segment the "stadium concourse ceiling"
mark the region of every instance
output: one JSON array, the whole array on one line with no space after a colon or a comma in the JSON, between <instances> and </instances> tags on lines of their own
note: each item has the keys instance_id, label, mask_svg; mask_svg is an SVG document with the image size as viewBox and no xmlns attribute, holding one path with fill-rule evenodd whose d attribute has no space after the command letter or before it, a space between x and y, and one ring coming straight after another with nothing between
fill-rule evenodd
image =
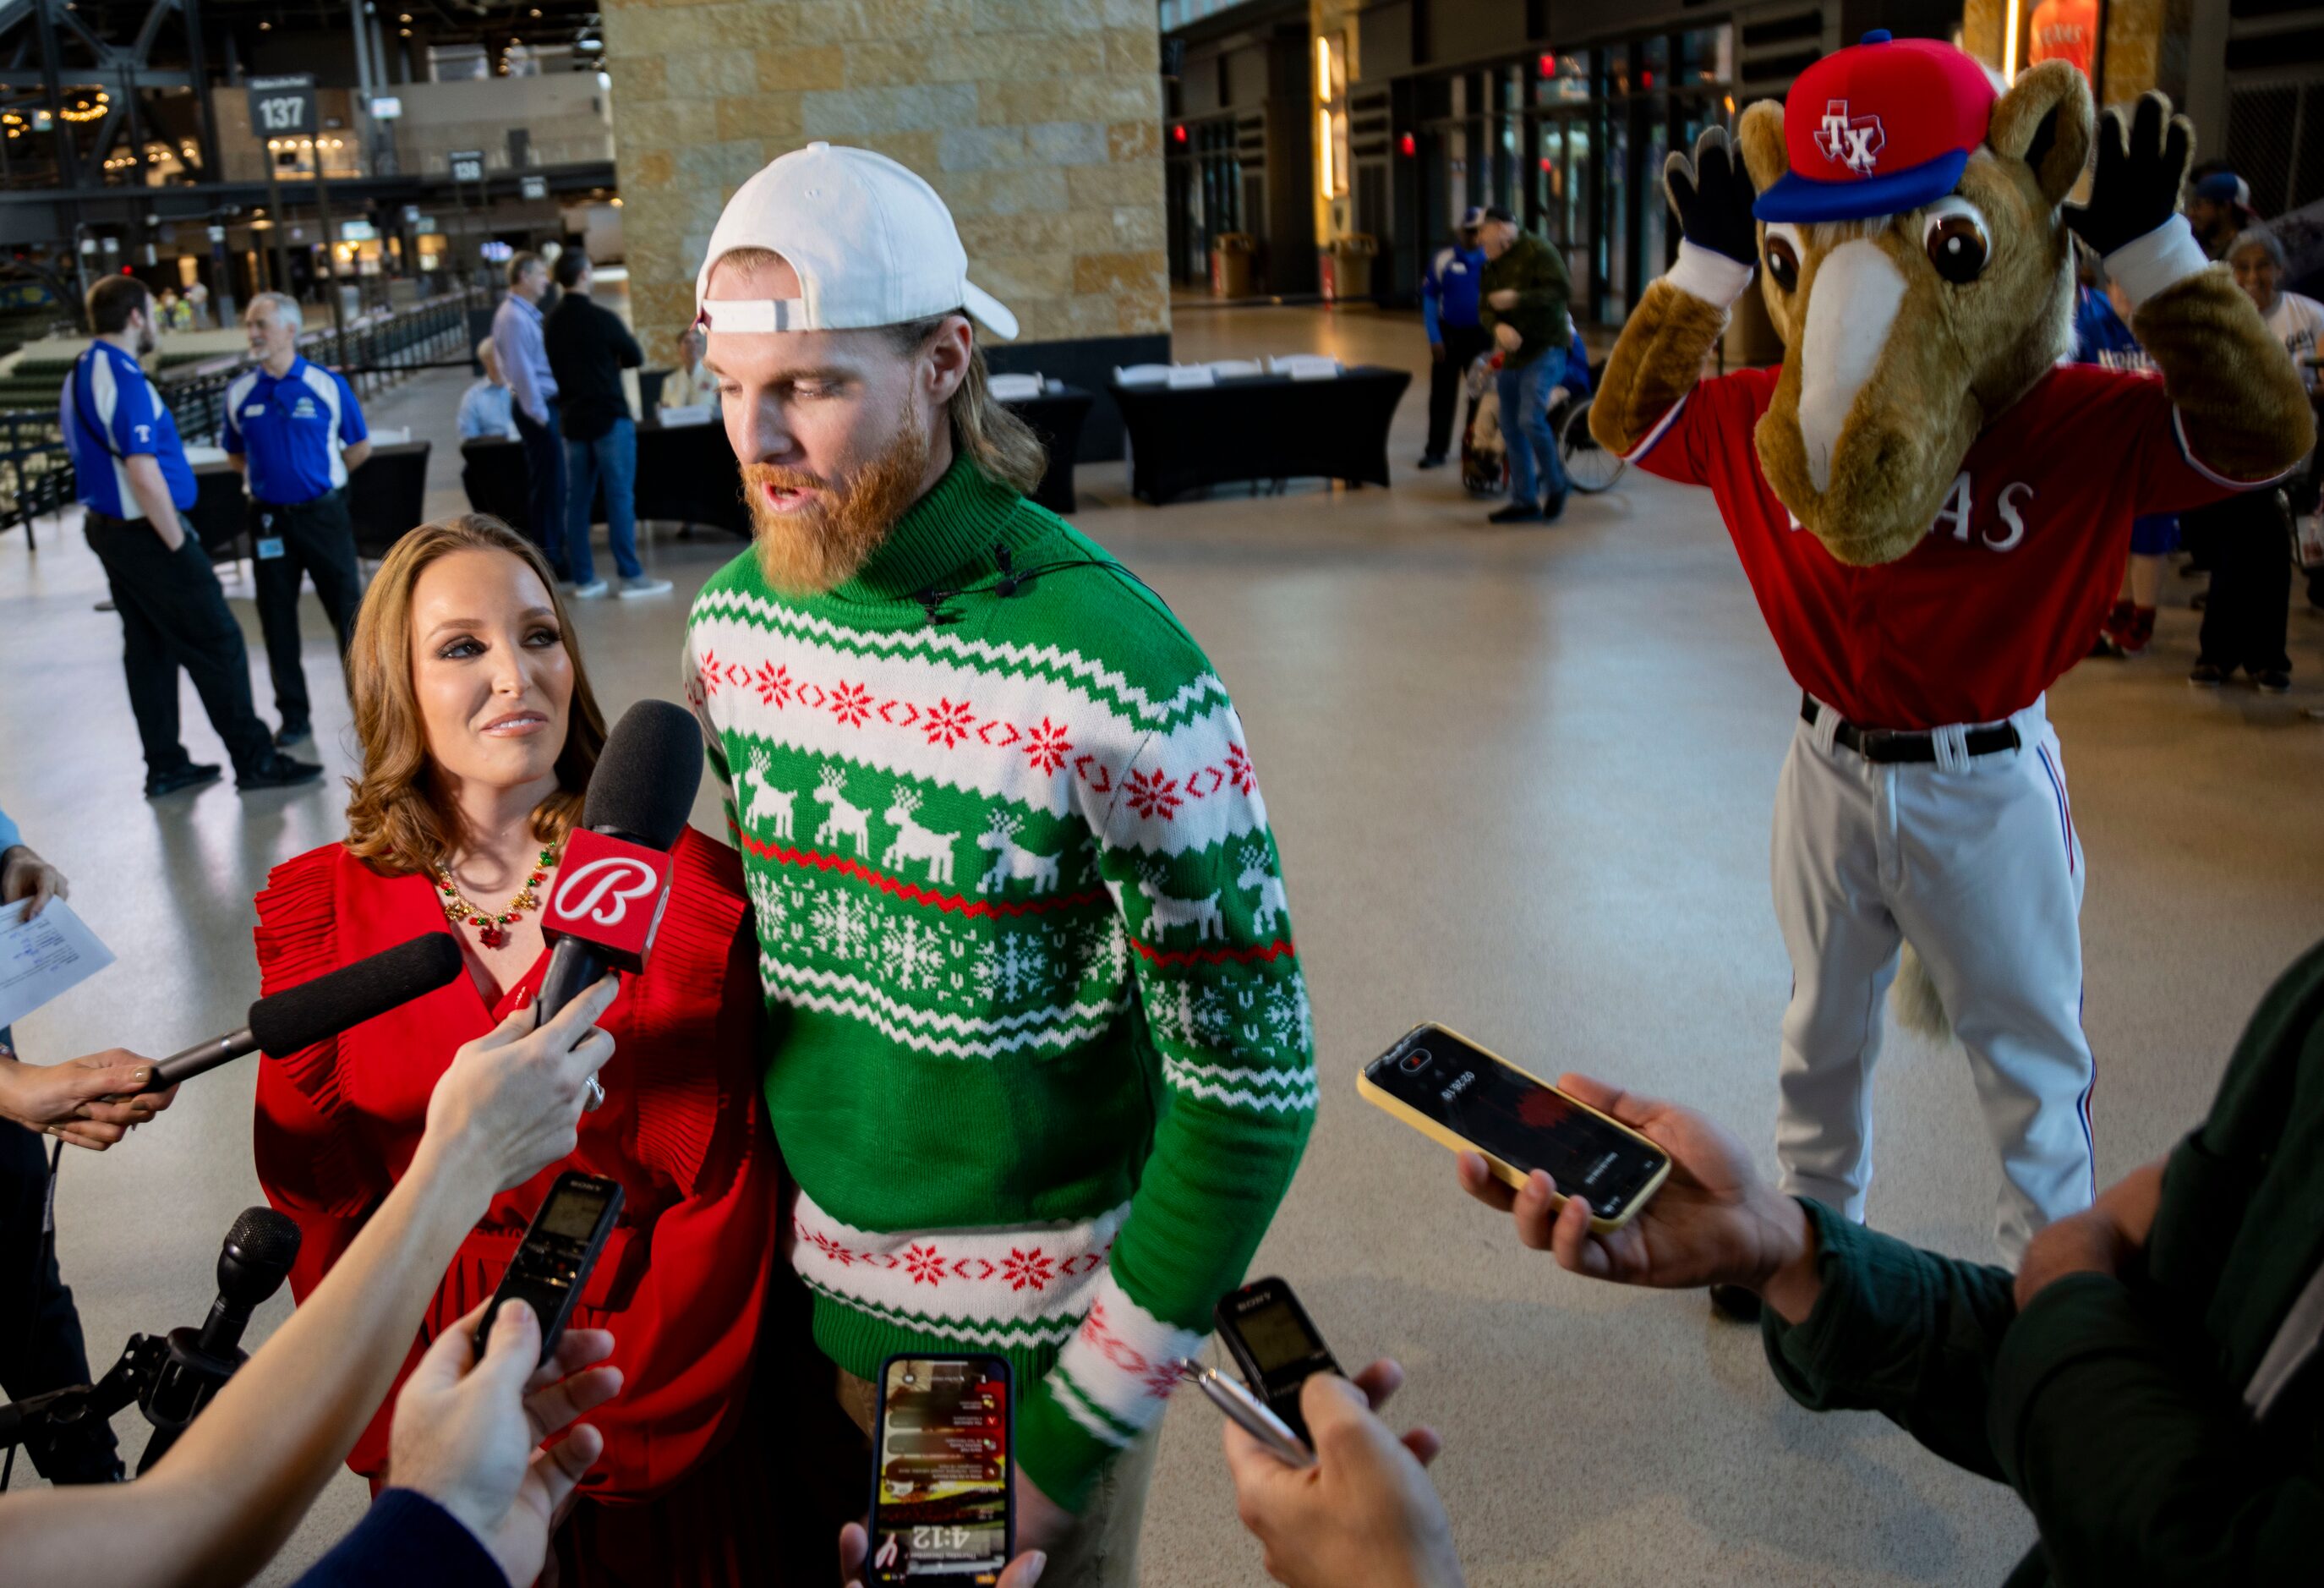
<instances>
[{"instance_id":1,"label":"stadium concourse ceiling","mask_svg":"<svg viewBox=\"0 0 2324 1588\"><path fill-rule=\"evenodd\" d=\"M423 47L471 43L500 47L512 42L590 51L603 48L599 0L519 0L473 5L464 0L368 0L364 10L392 52L399 40L413 46L413 78L427 77ZM189 63L188 0L46 0L64 72L100 68L124 53L141 56L150 69L183 70ZM274 53L295 37L348 33L353 6L346 0L198 0L203 57L215 82L222 79L229 48L243 63ZM11 79L39 66L37 0L0 0L0 72Z\"/></svg>"}]
</instances>

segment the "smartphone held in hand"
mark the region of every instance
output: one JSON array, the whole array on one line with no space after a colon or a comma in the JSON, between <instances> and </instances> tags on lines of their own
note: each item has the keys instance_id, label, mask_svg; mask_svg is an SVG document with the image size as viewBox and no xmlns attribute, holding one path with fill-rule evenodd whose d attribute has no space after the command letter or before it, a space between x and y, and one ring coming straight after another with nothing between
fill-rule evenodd
<instances>
[{"instance_id":1,"label":"smartphone held in hand","mask_svg":"<svg viewBox=\"0 0 2324 1588\"><path fill-rule=\"evenodd\" d=\"M881 1366L866 1583L878 1586L935 1579L963 1584L996 1584L1013 1554L1012 1410L1009 1365L998 1355L962 1354L892 1356Z\"/></svg>"},{"instance_id":2,"label":"smartphone held in hand","mask_svg":"<svg viewBox=\"0 0 2324 1588\"><path fill-rule=\"evenodd\" d=\"M1591 1209L1591 1229L1602 1235L1624 1225L1662 1185L1671 1168L1668 1155L1649 1140L1443 1026L1420 1025L1366 1066L1359 1078L1359 1092L1374 1104L1450 1149L1480 1152L1497 1178L1519 1189L1536 1168L1548 1172L1561 1199L1579 1194Z\"/></svg>"}]
</instances>

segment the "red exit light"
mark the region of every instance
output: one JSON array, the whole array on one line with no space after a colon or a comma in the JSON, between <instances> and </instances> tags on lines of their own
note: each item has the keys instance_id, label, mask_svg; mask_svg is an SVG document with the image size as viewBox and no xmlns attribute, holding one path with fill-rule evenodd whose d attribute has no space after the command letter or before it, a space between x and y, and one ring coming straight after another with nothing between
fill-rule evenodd
<instances>
[{"instance_id":1,"label":"red exit light","mask_svg":"<svg viewBox=\"0 0 2324 1588\"><path fill-rule=\"evenodd\" d=\"M1544 52L1539 58L1539 70L1542 77L1554 77L1556 72L1556 59L1554 53Z\"/></svg>"},{"instance_id":2,"label":"red exit light","mask_svg":"<svg viewBox=\"0 0 2324 1588\"><path fill-rule=\"evenodd\" d=\"M1176 143L1182 144L1187 143L1188 135L1186 129L1183 125L1173 127L1173 138Z\"/></svg>"},{"instance_id":3,"label":"red exit light","mask_svg":"<svg viewBox=\"0 0 2324 1588\"><path fill-rule=\"evenodd\" d=\"M1407 132L1401 135L1400 143L1400 152L1406 158L1415 156L1416 152L1416 141L1414 134Z\"/></svg>"},{"instance_id":4,"label":"red exit light","mask_svg":"<svg viewBox=\"0 0 2324 1588\"><path fill-rule=\"evenodd\" d=\"M1642 84L1644 88L1650 89L1654 85L1654 73L1649 69L1642 72Z\"/></svg>"}]
</instances>

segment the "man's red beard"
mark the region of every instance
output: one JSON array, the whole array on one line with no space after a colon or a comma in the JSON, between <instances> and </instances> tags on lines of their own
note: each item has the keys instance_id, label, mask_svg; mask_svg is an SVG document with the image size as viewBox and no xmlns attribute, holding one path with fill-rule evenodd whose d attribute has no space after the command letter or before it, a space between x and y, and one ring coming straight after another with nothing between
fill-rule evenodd
<instances>
[{"instance_id":1,"label":"man's red beard","mask_svg":"<svg viewBox=\"0 0 2324 1588\"><path fill-rule=\"evenodd\" d=\"M849 475L835 489L817 475L776 465L754 464L742 466L743 489L752 517L757 554L769 586L783 594L797 596L825 593L859 573L918 495L929 457L929 440L915 416L908 415L890 448ZM767 498L770 489L811 490L818 493L807 504L787 512L775 510Z\"/></svg>"}]
</instances>

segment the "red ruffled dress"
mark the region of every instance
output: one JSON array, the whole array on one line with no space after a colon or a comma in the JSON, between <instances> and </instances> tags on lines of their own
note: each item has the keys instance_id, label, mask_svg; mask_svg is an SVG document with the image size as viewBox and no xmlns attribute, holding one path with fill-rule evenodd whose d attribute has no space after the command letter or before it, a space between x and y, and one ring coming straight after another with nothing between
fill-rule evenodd
<instances>
[{"instance_id":1,"label":"red ruffled dress","mask_svg":"<svg viewBox=\"0 0 2324 1588\"><path fill-rule=\"evenodd\" d=\"M570 1583L770 1582L780 1579L760 1436L733 1437L747 1417L754 1346L778 1265L776 1241L780 1167L761 1101L757 948L736 854L689 828L676 845L672 894L644 974L628 980L601 1023L617 1045L603 1072L606 1103L581 1119L577 1150L493 1203L445 1274L404 1371L441 1329L490 1297L546 1191L567 1167L621 1180L625 1208L575 1313L574 1325L613 1329L625 1388L588 1419L604 1434L605 1452L582 1484L587 1497L559 1541ZM547 956L492 1007L468 976L315 1048L262 1060L254 1132L256 1168L270 1203L300 1223L304 1240L290 1283L303 1302L412 1159L433 1087L460 1045L486 1033L540 987ZM334 844L278 865L257 900L256 946L264 992L272 993L423 933L450 929L426 876L384 877ZM378 1484L386 1465L392 1392L351 1454L349 1465Z\"/></svg>"}]
</instances>

